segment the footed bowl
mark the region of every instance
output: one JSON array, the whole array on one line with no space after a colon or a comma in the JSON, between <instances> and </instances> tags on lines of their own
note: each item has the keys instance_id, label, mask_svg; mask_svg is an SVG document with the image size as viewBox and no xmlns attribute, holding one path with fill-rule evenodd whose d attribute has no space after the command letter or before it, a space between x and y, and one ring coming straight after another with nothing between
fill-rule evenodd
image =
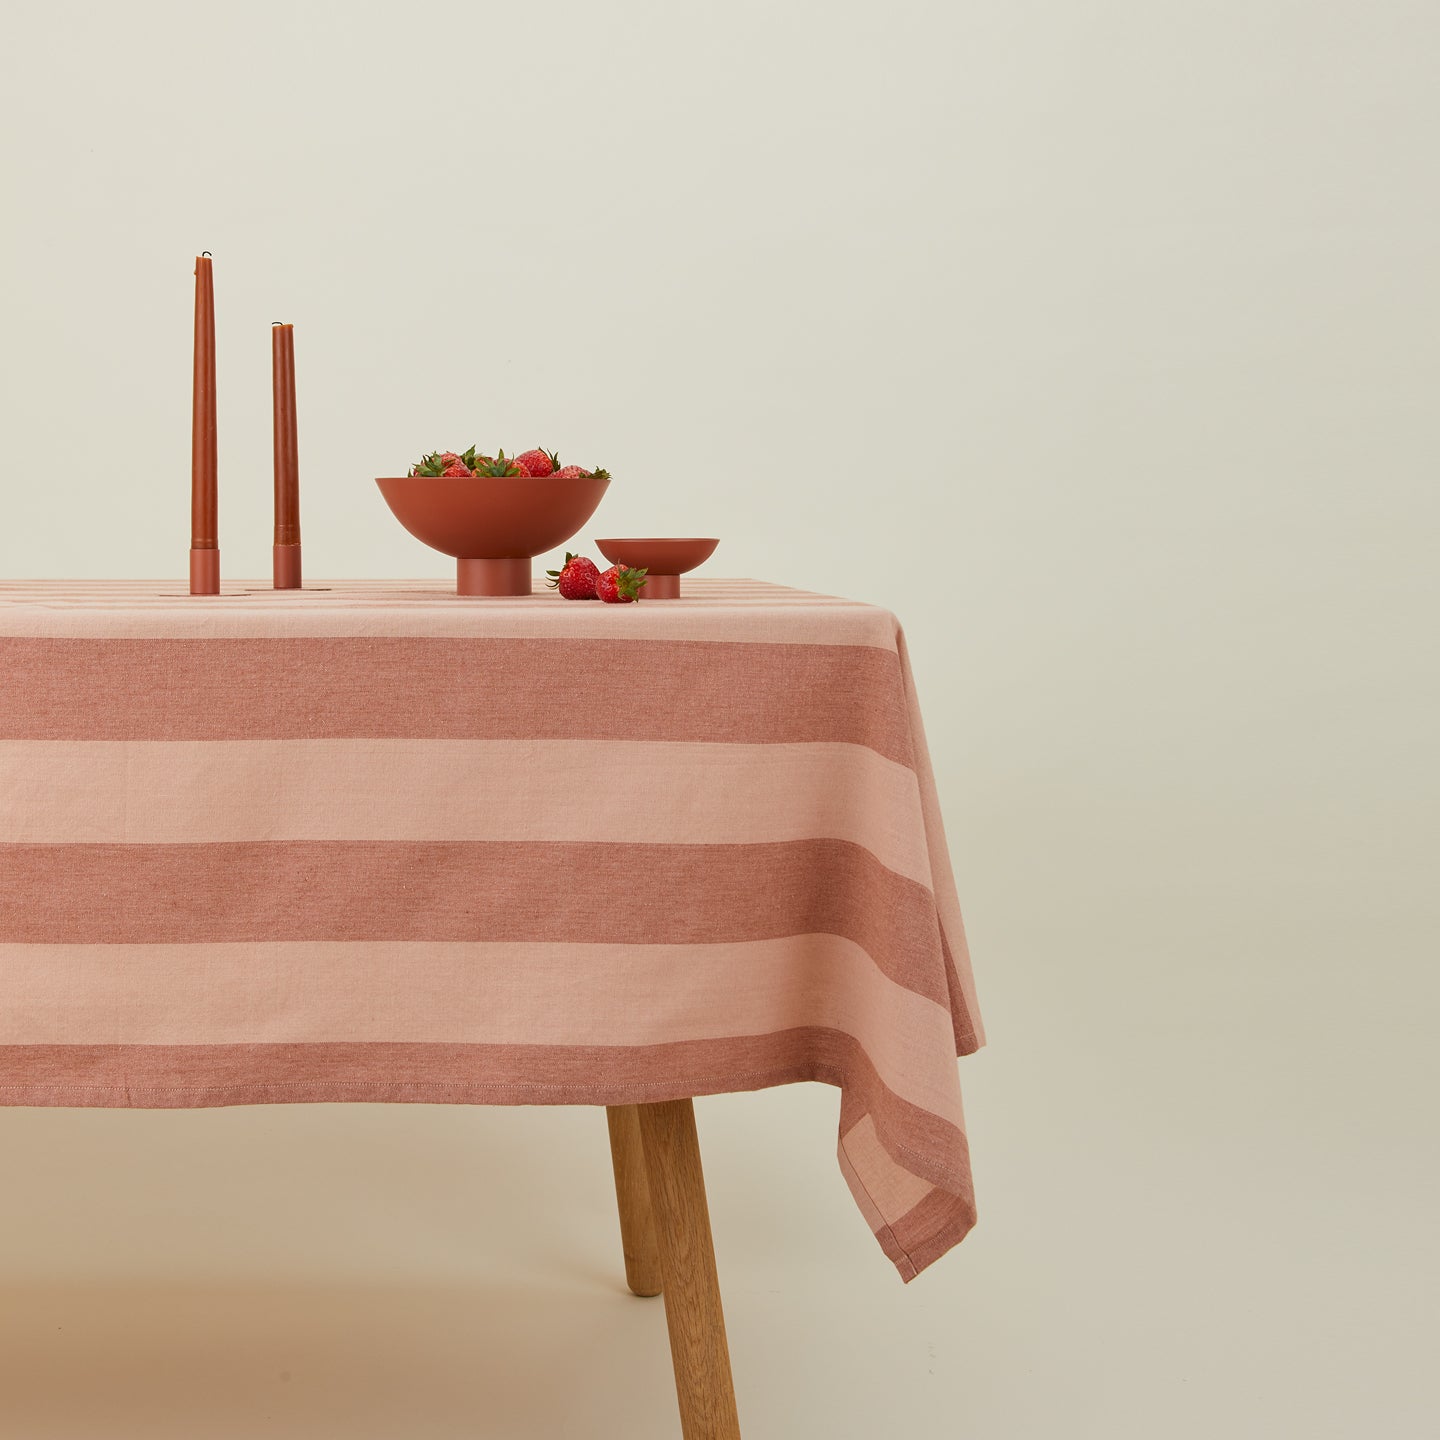
<instances>
[{"instance_id":1,"label":"footed bowl","mask_svg":"<svg viewBox=\"0 0 1440 1440\"><path fill-rule=\"evenodd\" d=\"M680 576L704 563L713 553L719 543L717 538L597 538L596 545L604 556L613 563L647 570L646 584L641 592L642 599L674 599L680 597Z\"/></svg>"},{"instance_id":2,"label":"footed bowl","mask_svg":"<svg viewBox=\"0 0 1440 1440\"><path fill-rule=\"evenodd\" d=\"M593 515L610 483L609 477L437 477L409 476L378 478L376 482L390 510L408 532L423 543L457 560L457 594L477 596L529 595L532 591L532 562L534 557L560 546L577 533Z\"/></svg>"}]
</instances>

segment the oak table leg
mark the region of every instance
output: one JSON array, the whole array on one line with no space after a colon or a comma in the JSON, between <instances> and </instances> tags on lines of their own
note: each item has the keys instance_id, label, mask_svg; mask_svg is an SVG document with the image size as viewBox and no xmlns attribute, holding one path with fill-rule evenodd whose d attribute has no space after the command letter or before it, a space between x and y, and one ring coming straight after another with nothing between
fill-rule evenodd
<instances>
[{"instance_id":1,"label":"oak table leg","mask_svg":"<svg viewBox=\"0 0 1440 1440\"><path fill-rule=\"evenodd\" d=\"M740 1440L740 1435L692 1101L685 1099L637 1106L657 1237L666 1313L684 1440Z\"/></svg>"},{"instance_id":2,"label":"oak table leg","mask_svg":"<svg viewBox=\"0 0 1440 1440\"><path fill-rule=\"evenodd\" d=\"M650 1297L661 1293L662 1286L659 1257L637 1107L627 1105L606 1107L627 1284L635 1295Z\"/></svg>"}]
</instances>

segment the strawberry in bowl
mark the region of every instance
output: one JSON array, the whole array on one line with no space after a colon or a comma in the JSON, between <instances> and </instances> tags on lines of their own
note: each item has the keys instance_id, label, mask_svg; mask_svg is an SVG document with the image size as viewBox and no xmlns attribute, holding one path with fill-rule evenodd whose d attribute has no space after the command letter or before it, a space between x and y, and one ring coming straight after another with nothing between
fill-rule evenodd
<instances>
[{"instance_id":1,"label":"strawberry in bowl","mask_svg":"<svg viewBox=\"0 0 1440 1440\"><path fill-rule=\"evenodd\" d=\"M559 465L555 453L536 449L508 457L502 448L491 457L472 446L464 452L438 451L424 455L404 476L382 477L375 481L391 511L406 530L423 543L457 560L457 594L479 596L529 595L532 591L531 562L535 556L562 545L587 523L611 482L608 470Z\"/></svg>"}]
</instances>

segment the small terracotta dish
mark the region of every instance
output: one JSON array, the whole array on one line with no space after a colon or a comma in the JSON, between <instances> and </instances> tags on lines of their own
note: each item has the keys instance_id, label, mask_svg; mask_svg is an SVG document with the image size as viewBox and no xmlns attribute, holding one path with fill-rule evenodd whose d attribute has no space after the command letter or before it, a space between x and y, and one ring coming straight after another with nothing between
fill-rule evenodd
<instances>
[{"instance_id":1,"label":"small terracotta dish","mask_svg":"<svg viewBox=\"0 0 1440 1440\"><path fill-rule=\"evenodd\" d=\"M719 543L717 538L610 538L596 540L597 547L611 563L648 570L646 583L641 592L641 599L680 599L680 576L704 563L713 553Z\"/></svg>"},{"instance_id":2,"label":"small terracotta dish","mask_svg":"<svg viewBox=\"0 0 1440 1440\"><path fill-rule=\"evenodd\" d=\"M405 529L422 542L457 560L457 592L462 595L483 596L529 595L532 591L532 558L562 545L584 526L596 510L610 482L608 477L443 477L409 476L376 479L384 499Z\"/></svg>"}]
</instances>

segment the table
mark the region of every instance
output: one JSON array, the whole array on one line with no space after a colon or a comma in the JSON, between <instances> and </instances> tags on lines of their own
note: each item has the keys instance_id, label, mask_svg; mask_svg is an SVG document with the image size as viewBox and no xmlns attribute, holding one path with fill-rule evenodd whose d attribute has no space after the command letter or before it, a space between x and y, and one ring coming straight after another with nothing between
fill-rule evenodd
<instances>
[{"instance_id":1,"label":"table","mask_svg":"<svg viewBox=\"0 0 1440 1440\"><path fill-rule=\"evenodd\" d=\"M685 1437L739 1435L691 1099L808 1080L840 1089L838 1164L878 1244L907 1282L959 1242L976 1216L955 1059L983 1043L965 939L904 638L894 615L876 607L752 581L688 579L685 599L613 607L536 595L476 602L430 582L321 582L300 593L238 584L199 600L164 581L0 582L0 1104L169 1107L351 1101L606 1106L628 1278L637 1294L664 1292Z\"/></svg>"}]
</instances>

